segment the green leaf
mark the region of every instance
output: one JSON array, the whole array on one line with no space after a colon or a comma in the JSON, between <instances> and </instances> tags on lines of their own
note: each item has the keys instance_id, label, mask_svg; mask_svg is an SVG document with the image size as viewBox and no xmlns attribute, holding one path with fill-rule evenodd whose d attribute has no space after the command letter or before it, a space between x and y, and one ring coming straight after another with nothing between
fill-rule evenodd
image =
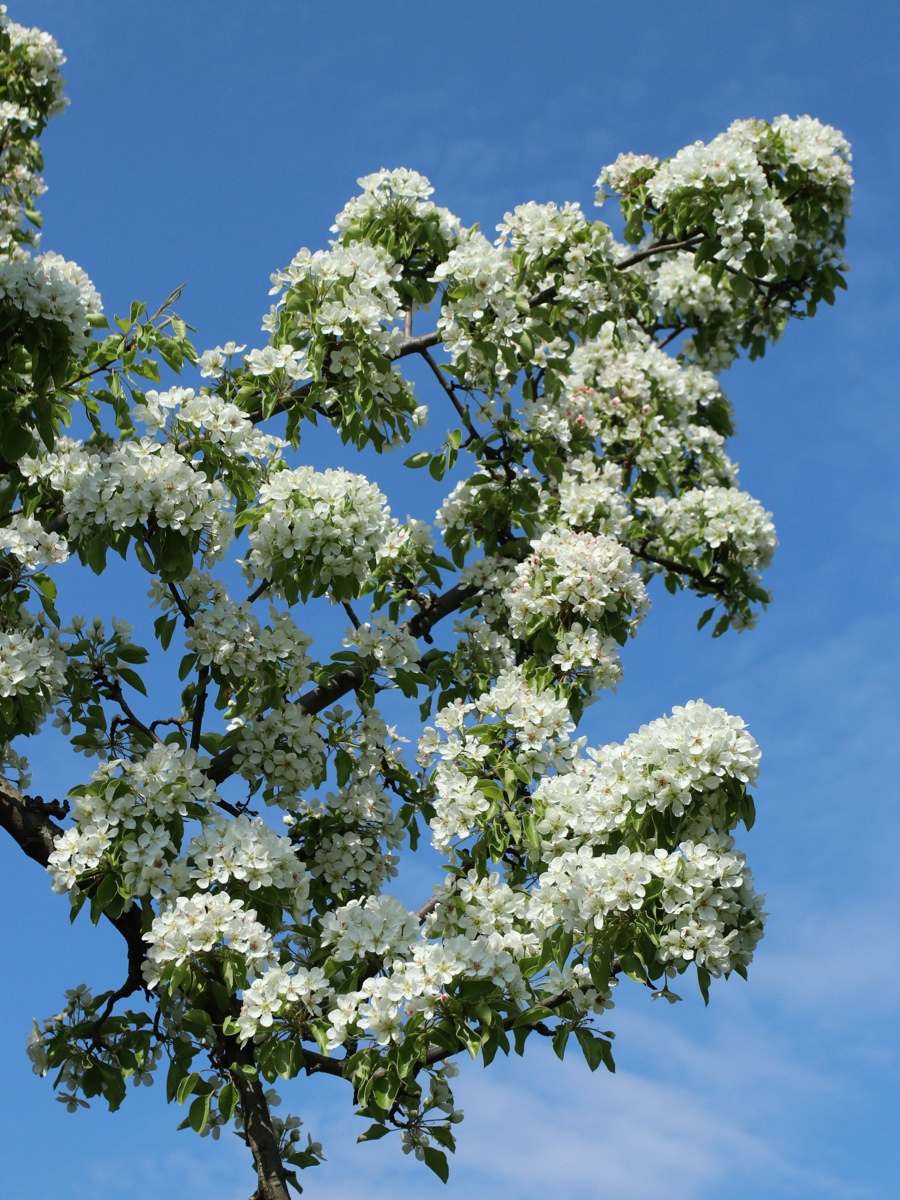
<instances>
[{"instance_id":1,"label":"green leaf","mask_svg":"<svg viewBox=\"0 0 900 1200\"><path fill-rule=\"evenodd\" d=\"M239 1097L237 1089L233 1083L229 1080L222 1088L218 1097L218 1107L220 1115L225 1122L229 1121L237 1105Z\"/></svg>"},{"instance_id":2,"label":"green leaf","mask_svg":"<svg viewBox=\"0 0 900 1200\"><path fill-rule=\"evenodd\" d=\"M703 612L697 623L697 629L700 630L710 621L716 609L712 606Z\"/></svg>"},{"instance_id":3,"label":"green leaf","mask_svg":"<svg viewBox=\"0 0 900 1200\"><path fill-rule=\"evenodd\" d=\"M200 1076L198 1072L192 1072L180 1080L175 1093L175 1098L179 1104L183 1104L189 1095L193 1094L200 1080Z\"/></svg>"},{"instance_id":4,"label":"green leaf","mask_svg":"<svg viewBox=\"0 0 900 1200\"><path fill-rule=\"evenodd\" d=\"M146 688L142 679L137 673L129 668L118 666L116 669L117 676L143 695L147 695Z\"/></svg>"},{"instance_id":5,"label":"green leaf","mask_svg":"<svg viewBox=\"0 0 900 1200\"><path fill-rule=\"evenodd\" d=\"M429 474L437 481L443 480L446 469L446 460L443 454L432 456L429 466Z\"/></svg>"},{"instance_id":6,"label":"green leaf","mask_svg":"<svg viewBox=\"0 0 900 1200\"><path fill-rule=\"evenodd\" d=\"M188 1118L191 1127L195 1132L200 1133L206 1125L209 1118L211 1102L211 1096L207 1093L206 1095L197 1097L190 1106Z\"/></svg>"},{"instance_id":7,"label":"green leaf","mask_svg":"<svg viewBox=\"0 0 900 1200\"><path fill-rule=\"evenodd\" d=\"M576 1036L590 1070L594 1072L603 1061L603 1040L595 1037L589 1029L579 1028L575 1030Z\"/></svg>"},{"instance_id":8,"label":"green leaf","mask_svg":"<svg viewBox=\"0 0 900 1200\"><path fill-rule=\"evenodd\" d=\"M35 448L34 440L28 429L12 414L4 413L0 415L0 456L10 462L15 462L20 458L33 452Z\"/></svg>"},{"instance_id":9,"label":"green leaf","mask_svg":"<svg viewBox=\"0 0 900 1200\"><path fill-rule=\"evenodd\" d=\"M709 990L711 979L709 972L703 967L697 964L697 975L698 983L705 1005L709 1004Z\"/></svg>"},{"instance_id":10,"label":"green leaf","mask_svg":"<svg viewBox=\"0 0 900 1200\"><path fill-rule=\"evenodd\" d=\"M45 598L51 601L55 600L57 596L57 586L54 580L42 573L33 576L33 580Z\"/></svg>"},{"instance_id":11,"label":"green leaf","mask_svg":"<svg viewBox=\"0 0 900 1200\"><path fill-rule=\"evenodd\" d=\"M357 1142L363 1142L373 1140L379 1140L391 1132L389 1128L382 1124L376 1123L372 1125L363 1133L358 1137Z\"/></svg>"},{"instance_id":12,"label":"green leaf","mask_svg":"<svg viewBox=\"0 0 900 1200\"><path fill-rule=\"evenodd\" d=\"M97 924L103 912L118 894L118 884L115 874L107 874L103 879L91 899L91 919L93 923Z\"/></svg>"},{"instance_id":13,"label":"green leaf","mask_svg":"<svg viewBox=\"0 0 900 1200\"><path fill-rule=\"evenodd\" d=\"M427 1166L446 1184L449 1177L449 1167L445 1153L432 1147L424 1147L424 1160Z\"/></svg>"}]
</instances>

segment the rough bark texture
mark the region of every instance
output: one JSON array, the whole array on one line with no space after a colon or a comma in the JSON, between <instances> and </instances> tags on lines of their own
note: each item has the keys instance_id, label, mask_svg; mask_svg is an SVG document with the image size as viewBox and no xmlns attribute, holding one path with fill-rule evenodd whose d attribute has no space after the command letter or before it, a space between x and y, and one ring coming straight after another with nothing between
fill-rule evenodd
<instances>
[{"instance_id":1,"label":"rough bark texture","mask_svg":"<svg viewBox=\"0 0 900 1200\"><path fill-rule=\"evenodd\" d=\"M268 1105L259 1078L246 1079L235 1070L231 1076L239 1095L245 1135L257 1169L258 1187L252 1200L291 1200L290 1193ZM252 1045L241 1045L235 1038L223 1038L230 1061L240 1066L254 1066Z\"/></svg>"}]
</instances>

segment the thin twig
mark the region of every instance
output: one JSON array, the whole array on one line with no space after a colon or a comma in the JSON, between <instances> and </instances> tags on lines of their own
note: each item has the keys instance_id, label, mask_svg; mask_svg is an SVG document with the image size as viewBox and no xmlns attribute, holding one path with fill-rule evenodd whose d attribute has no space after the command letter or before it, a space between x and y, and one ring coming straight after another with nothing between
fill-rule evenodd
<instances>
[{"instance_id":1,"label":"thin twig","mask_svg":"<svg viewBox=\"0 0 900 1200\"><path fill-rule=\"evenodd\" d=\"M246 603L251 604L264 594L272 584L272 579L264 580L248 595Z\"/></svg>"},{"instance_id":2,"label":"thin twig","mask_svg":"<svg viewBox=\"0 0 900 1200\"><path fill-rule=\"evenodd\" d=\"M696 249L703 237L703 233L694 233L687 238L678 242L658 243L644 248L621 260L615 264L617 270L623 271L657 254L687 249Z\"/></svg>"},{"instance_id":3,"label":"thin twig","mask_svg":"<svg viewBox=\"0 0 900 1200\"><path fill-rule=\"evenodd\" d=\"M174 583L169 583L167 587L175 602L184 621L186 627L191 627L194 623L194 619L189 609L185 600Z\"/></svg>"},{"instance_id":4,"label":"thin twig","mask_svg":"<svg viewBox=\"0 0 900 1200\"><path fill-rule=\"evenodd\" d=\"M209 665L203 665L198 673L197 682L198 691L195 701L192 723L190 746L192 750L197 751L200 747L200 740L202 732L202 725L207 696L207 687L210 675Z\"/></svg>"},{"instance_id":5,"label":"thin twig","mask_svg":"<svg viewBox=\"0 0 900 1200\"><path fill-rule=\"evenodd\" d=\"M455 390L446 377L440 366L426 349L421 349L420 353L430 368L453 405L470 436L476 436L468 411L455 394Z\"/></svg>"},{"instance_id":6,"label":"thin twig","mask_svg":"<svg viewBox=\"0 0 900 1200\"><path fill-rule=\"evenodd\" d=\"M347 601L343 601L342 605L355 630L359 630L361 626L361 622L354 610L351 604Z\"/></svg>"}]
</instances>

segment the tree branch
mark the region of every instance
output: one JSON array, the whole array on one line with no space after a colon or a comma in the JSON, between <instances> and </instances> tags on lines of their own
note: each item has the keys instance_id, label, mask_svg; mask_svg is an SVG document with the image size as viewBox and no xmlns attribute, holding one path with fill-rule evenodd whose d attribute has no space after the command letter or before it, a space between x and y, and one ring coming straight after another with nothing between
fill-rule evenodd
<instances>
[{"instance_id":1,"label":"tree branch","mask_svg":"<svg viewBox=\"0 0 900 1200\"><path fill-rule=\"evenodd\" d=\"M694 233L682 241L657 243L639 250L615 264L617 270L623 271L657 254L688 249L696 249L703 236L703 233Z\"/></svg>"},{"instance_id":2,"label":"tree branch","mask_svg":"<svg viewBox=\"0 0 900 1200\"><path fill-rule=\"evenodd\" d=\"M711 592L721 593L727 590L727 581L715 574L704 575L700 569L687 563L680 562L652 553L642 546L636 546L627 545L628 549L634 557L660 566L673 573L685 575L706 586Z\"/></svg>"},{"instance_id":3,"label":"tree branch","mask_svg":"<svg viewBox=\"0 0 900 1200\"><path fill-rule=\"evenodd\" d=\"M63 834L64 830L46 815L47 803L22 794L6 777L0 776L0 827L6 830L26 855L46 869L55 846L55 839ZM140 908L136 905L120 916L114 918L104 914L125 940L128 951L128 975L130 979L139 970L145 956L145 946L142 935Z\"/></svg>"},{"instance_id":4,"label":"tree branch","mask_svg":"<svg viewBox=\"0 0 900 1200\"><path fill-rule=\"evenodd\" d=\"M258 1188L255 1194L260 1200L291 1200L287 1180L263 1087L258 1076L248 1078L238 1070L232 1068L230 1076L239 1094L244 1132L257 1170ZM242 1044L234 1037L222 1036L221 1040L233 1067L256 1067L251 1043Z\"/></svg>"},{"instance_id":5,"label":"tree branch","mask_svg":"<svg viewBox=\"0 0 900 1200\"><path fill-rule=\"evenodd\" d=\"M343 668L326 682L313 688L297 701L300 710L309 715L318 713L361 686L365 678L364 667L360 664ZM478 592L476 587L457 585L441 596L433 599L428 606L405 622L401 627L415 638L423 637L445 616L454 611L468 598ZM219 784L233 774L238 750L232 745L215 756L204 772L214 784Z\"/></svg>"},{"instance_id":6,"label":"tree branch","mask_svg":"<svg viewBox=\"0 0 900 1200\"><path fill-rule=\"evenodd\" d=\"M457 1047L451 1050L438 1046L434 1046L426 1053L425 1066L431 1066L453 1056L466 1048L464 1042L460 1041ZM568 993L562 992L540 1002L541 1007L548 1008L556 1008L569 1001L570 997ZM522 1014L516 1013L503 1020L502 1027L507 1032L513 1029ZM529 1023L524 1027L536 1027L541 1023L539 1018Z\"/></svg>"},{"instance_id":7,"label":"tree branch","mask_svg":"<svg viewBox=\"0 0 900 1200\"><path fill-rule=\"evenodd\" d=\"M468 410L459 400L452 385L448 382L444 373L426 348L419 352L432 371L456 410L467 432L472 436L476 436Z\"/></svg>"}]
</instances>

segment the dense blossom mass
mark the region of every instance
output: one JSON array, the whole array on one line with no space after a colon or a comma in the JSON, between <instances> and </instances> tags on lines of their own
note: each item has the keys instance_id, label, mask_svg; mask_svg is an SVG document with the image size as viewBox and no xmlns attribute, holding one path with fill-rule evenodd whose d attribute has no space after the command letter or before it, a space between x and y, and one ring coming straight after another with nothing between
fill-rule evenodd
<instances>
[{"instance_id":1,"label":"dense blossom mass","mask_svg":"<svg viewBox=\"0 0 900 1200\"><path fill-rule=\"evenodd\" d=\"M618 198L626 242L574 205L527 203L504 215L493 239L433 202L430 181L410 169L375 172L336 217L327 249L302 249L272 277L272 303L256 347L231 342L197 352L168 300L152 317L141 303L110 323L85 271L39 245L40 132L62 105L59 50L48 35L13 24L0 9L0 757L0 822L78 912L111 922L127 943L125 983L110 993L73 988L61 1013L35 1025L28 1048L36 1072L52 1072L70 1110L99 1095L117 1108L127 1088L166 1066L168 1099L187 1105L186 1125L213 1136L232 1123L252 1150L261 1200L284 1200L295 1173L323 1156L264 1085L305 1073L347 1080L372 1138L398 1129L404 1148L443 1176L461 1114L452 1097L453 1055L522 1051L536 1030L612 1069L606 1014L627 982L674 1001L678 977L693 974L705 996L714 977L746 973L764 928L763 904L735 836L752 822L760 750L740 719L698 700L679 704L620 743L589 744L582 713L623 678L629 642L665 589L694 591L715 634L751 626L769 598L761 579L777 545L770 513L743 489L726 448L734 420L716 373L745 349L753 357L843 285L842 248L852 180L844 137L809 117L742 121L665 159L629 152L599 172L598 203ZM130 622L70 612L75 562L102 575L113 550L149 592L155 646L139 645ZM51 719L78 753L67 798L29 797L28 741ZM409 442L405 467L444 498L402 521L390 513L400 464L370 480L359 465ZM370 455L327 470L302 460L310 421ZM402 862L424 837L444 868L411 904ZM427 413L407 368L432 384ZM165 388L161 369L188 377Z\"/></svg>"}]
</instances>

